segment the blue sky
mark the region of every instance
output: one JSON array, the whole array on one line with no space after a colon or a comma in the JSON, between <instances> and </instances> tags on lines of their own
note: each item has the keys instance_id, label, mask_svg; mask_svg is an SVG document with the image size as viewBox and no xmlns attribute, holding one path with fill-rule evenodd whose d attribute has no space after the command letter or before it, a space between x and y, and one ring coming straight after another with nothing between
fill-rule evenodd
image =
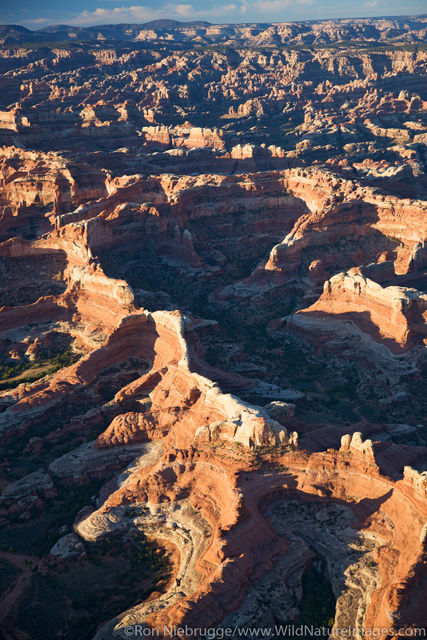
<instances>
[{"instance_id":1,"label":"blue sky","mask_svg":"<svg viewBox=\"0 0 427 640\"><path fill-rule=\"evenodd\" d=\"M144 0L140 3L136 0L0 0L0 24L20 24L32 29L36 29L58 23L83 26L126 22L138 23L160 18L169 18L181 20L205 20L218 23L235 22L265 22L370 16L387 15L413 15L427 12L426 0L361 0L357 1L353 0L179 0L175 2L168 0Z\"/></svg>"}]
</instances>

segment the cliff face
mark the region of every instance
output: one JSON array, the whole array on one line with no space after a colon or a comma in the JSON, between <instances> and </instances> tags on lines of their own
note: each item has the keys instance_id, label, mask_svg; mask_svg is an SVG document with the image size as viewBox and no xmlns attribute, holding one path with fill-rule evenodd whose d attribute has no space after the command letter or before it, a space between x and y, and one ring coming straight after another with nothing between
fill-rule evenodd
<instances>
[{"instance_id":1,"label":"cliff face","mask_svg":"<svg viewBox=\"0 0 427 640\"><path fill-rule=\"evenodd\" d=\"M425 337L425 330L427 307L426 294L420 294L417 290L392 286L384 288L380 285L362 276L359 271L355 269L347 274L342 273L338 274L325 283L323 294L316 303L307 309L299 312L307 317L312 314L321 316L325 314L326 318L338 316L344 320L354 317L354 322L363 330L372 334L375 338L389 343L393 341L397 347L407 347L415 343L421 343Z\"/></svg>"},{"instance_id":2,"label":"cliff face","mask_svg":"<svg viewBox=\"0 0 427 640\"><path fill-rule=\"evenodd\" d=\"M281 582L288 582L298 556L297 539L303 548L305 541L323 551L328 544L327 558L336 591L340 594L337 605L335 626L345 623L355 627L362 618L367 627L391 627L398 622L404 624L406 610L398 605L394 595L397 589L406 595L399 601L412 599L409 618L422 624L422 599L410 577L414 560L421 562L424 552L419 539L425 516L425 487L412 495L407 478L395 484L379 472L372 451L368 454L353 435L350 447L326 454L288 453L271 461L271 468L282 465L287 471L269 473L267 478L260 478L247 457L230 450L226 460L217 452L213 457L203 446L190 455L173 448L166 464L164 460L143 468L135 468L122 485L103 505L76 525L76 531L88 540L132 524L122 515L127 504L148 506L149 514L136 516L135 524L160 531L160 536L174 540L181 554L176 583L169 592L156 601L135 608L106 625L97 633L96 638L123 637L125 627L143 620L154 629L176 624L182 626L213 625L223 617L228 623L239 618L242 623L262 624L263 600L258 611L248 610L242 587L250 581L255 588L262 586L261 577L267 568L270 589L276 589ZM346 536L333 524L337 517L350 524ZM281 621L288 620L282 604L273 611ZM409 540L404 521L413 522ZM274 564L279 564L281 572L274 575ZM288 558L288 572L281 559Z\"/></svg>"},{"instance_id":3,"label":"cliff face","mask_svg":"<svg viewBox=\"0 0 427 640\"><path fill-rule=\"evenodd\" d=\"M84 41L105 40L148 42L164 40L176 43L193 42L197 39L198 44L226 44L253 46L287 44L317 44L346 41L365 43L369 44L380 41L395 43L412 41L422 42L426 32L426 21L424 16L398 16L391 18L363 18L355 20L327 20L312 22L261 24L246 23L238 24L212 24L202 21L187 23L171 20L156 20L142 24L110 25L101 25L94 27L80 27L60 25L39 31L31 31L23 27L14 25L3 25L0 43L15 45L20 42L40 41L44 43L71 40L77 37ZM100 51L98 58L113 64L118 59L114 51L110 51L107 55Z\"/></svg>"},{"instance_id":4,"label":"cliff face","mask_svg":"<svg viewBox=\"0 0 427 640\"><path fill-rule=\"evenodd\" d=\"M51 636L60 633L74 640L92 636L98 640L126 637L128 625L201 627L263 627L300 621L306 604L303 587L314 569L336 605L329 612L336 638L344 628L385 629L384 640L425 624L426 484L427 434L425 422L426 220L425 136L426 130L425 51L416 44L426 36L424 17L268 25L184 25L169 23L75 29L82 41L68 47L69 29L61 26L62 45L35 48L17 47L24 37L37 43L42 34L8 27L1 31L0 72L0 443L2 447L0 525L8 559L22 566L21 550L41 571L22 576L24 598L5 608L8 627L39 640L38 629L26 626L23 606L41 592L62 611ZM156 553L146 556L145 535L170 551L171 575L158 580ZM132 565L143 557L144 566L131 586ZM104 604L98 618L90 608L91 597ZM116 582L128 566L128 583ZM44 43L59 36L48 31Z\"/></svg>"}]
</instances>

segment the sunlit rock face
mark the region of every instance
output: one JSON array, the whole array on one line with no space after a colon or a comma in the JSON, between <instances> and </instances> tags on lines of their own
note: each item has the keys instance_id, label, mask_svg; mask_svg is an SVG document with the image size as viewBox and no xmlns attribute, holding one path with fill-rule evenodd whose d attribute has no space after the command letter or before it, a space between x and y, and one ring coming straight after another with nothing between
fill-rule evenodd
<instances>
[{"instance_id":1,"label":"sunlit rock face","mask_svg":"<svg viewBox=\"0 0 427 640\"><path fill-rule=\"evenodd\" d=\"M427 488L426 363L426 156L425 17L303 23L219 25L160 22L38 32L7 26L0 33L0 439L2 450L0 516L1 557L11 589L0 595L5 628L19 637L111 640L129 637L129 628L164 635L164 628L247 628L306 623L307 610L323 590L326 607L312 605L312 624L330 626L333 637L344 637L340 628L383 629L377 637L388 640L425 625ZM40 610L40 597L56 615L48 622L43 610L32 623L24 612Z\"/></svg>"}]
</instances>

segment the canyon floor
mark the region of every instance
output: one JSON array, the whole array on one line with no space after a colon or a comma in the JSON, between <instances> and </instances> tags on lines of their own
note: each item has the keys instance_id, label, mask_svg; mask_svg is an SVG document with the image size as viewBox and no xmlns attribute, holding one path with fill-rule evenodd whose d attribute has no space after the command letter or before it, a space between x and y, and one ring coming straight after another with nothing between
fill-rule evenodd
<instances>
[{"instance_id":1,"label":"canyon floor","mask_svg":"<svg viewBox=\"0 0 427 640\"><path fill-rule=\"evenodd\" d=\"M427 20L426 16L303 23L224 25L159 21L150 24L32 30L4 25L0 30L0 463L0 637L9 640L111 640L139 635L169 637L164 629L214 629L220 639L227 630L269 629L268 638L293 636L273 629L278 625L312 625L337 638L376 636L383 640L424 634L427 621L427 397L426 392L427 246Z\"/></svg>"}]
</instances>

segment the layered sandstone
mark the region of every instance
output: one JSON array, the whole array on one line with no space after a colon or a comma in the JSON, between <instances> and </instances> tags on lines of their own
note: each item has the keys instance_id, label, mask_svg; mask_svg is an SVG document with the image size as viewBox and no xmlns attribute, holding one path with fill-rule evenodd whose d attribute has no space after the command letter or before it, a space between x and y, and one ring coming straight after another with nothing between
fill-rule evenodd
<instances>
[{"instance_id":1,"label":"layered sandstone","mask_svg":"<svg viewBox=\"0 0 427 640\"><path fill-rule=\"evenodd\" d=\"M234 456L220 462L217 456L206 458L207 449L189 455L174 449L169 461L134 471L101 508L78 523L75 530L86 539L94 539L120 527L143 527L173 541L182 552L177 584L158 601L134 609L98 631L97 638L122 637L125 626L143 622L160 630L171 624L195 626L199 624L214 625L242 604L243 593L233 577L238 573L240 585L260 579L262 564L271 571L273 558L284 558L297 552L287 539L294 526L303 526L288 515L285 520L269 507L274 526L273 531L259 515L269 505L278 505L285 510L293 504L305 515L307 522L323 509L327 513L308 527L307 540L328 560L337 592L343 588L338 605L336 625L390 626L399 619L399 624L422 622L422 603L409 576L414 557L406 551L409 546L420 559L423 553L420 537L426 514L421 494L412 494L407 479L395 483L379 472L370 445L352 437L350 459L345 444L340 453L318 454L309 458L303 453L286 454L277 460L287 471L272 473L268 478L260 478L246 466L247 462ZM346 505L348 512L347 539L336 527L333 513ZM331 557L330 543L334 534L342 539L334 543L342 565L350 579L344 587L336 559ZM147 515L125 517L126 504L135 504L148 509ZM408 619L404 608L400 610L394 595L400 589L400 601L407 601L410 590L413 598ZM348 542L352 537L358 553L345 557ZM407 517L413 524L410 542L402 522ZM360 579L370 585L360 591ZM239 481L235 470L240 468L242 472ZM403 497L405 508L397 507ZM389 557L395 557L392 570ZM187 599L198 607L186 605ZM313 539L308 532L313 526ZM294 534L306 536L295 529ZM163 501L166 494L170 501ZM287 579L286 572L280 579Z\"/></svg>"},{"instance_id":2,"label":"layered sandstone","mask_svg":"<svg viewBox=\"0 0 427 640\"><path fill-rule=\"evenodd\" d=\"M336 275L325 283L323 293L317 302L310 307L300 312L305 317L327 317L337 318L343 321L351 320L376 339L395 343L397 347L407 347L424 339L427 314L427 298L425 294L420 294L417 290L400 287L384 287L364 277L358 269L354 269L346 274L342 273Z\"/></svg>"},{"instance_id":3,"label":"layered sandstone","mask_svg":"<svg viewBox=\"0 0 427 640\"><path fill-rule=\"evenodd\" d=\"M424 17L265 25L153 24L37 32L8 27L1 31L0 180L0 438L4 453L0 520L20 541L22 525L56 538L39 564L48 577L90 556L92 543L102 543L107 568L116 533L126 546L132 533L140 532L173 550L173 579L163 591L103 619L91 618L96 640L126 637L128 625L211 627L256 627L297 621L304 604L303 577L314 563L331 586L336 603L332 636L345 627L410 629L425 624L426 446L424 373L426 232L425 51L415 45L425 37ZM6 620L22 636L21 600ZM18 48L23 37L39 42L41 35L58 46ZM73 33L83 40L64 47ZM74 633L66 621L58 633ZM55 527L66 510L70 521ZM84 496L78 508L73 493Z\"/></svg>"}]
</instances>

